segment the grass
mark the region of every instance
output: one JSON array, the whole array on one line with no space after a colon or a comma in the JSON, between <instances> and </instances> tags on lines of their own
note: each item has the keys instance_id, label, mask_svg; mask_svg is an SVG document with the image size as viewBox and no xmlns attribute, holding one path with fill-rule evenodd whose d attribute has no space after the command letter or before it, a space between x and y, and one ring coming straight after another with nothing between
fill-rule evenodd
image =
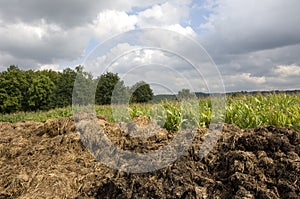
<instances>
[{"instance_id":1,"label":"grass","mask_svg":"<svg viewBox=\"0 0 300 199\"><path fill-rule=\"evenodd\" d=\"M10 114L0 114L0 121L3 122L8 122L15 123L21 121L34 121L43 122L50 118L57 118L68 117L72 115L72 107L68 107L64 108L58 108L53 110L47 111L27 112L21 112Z\"/></svg>"},{"instance_id":2,"label":"grass","mask_svg":"<svg viewBox=\"0 0 300 199\"><path fill-rule=\"evenodd\" d=\"M226 104L226 109L219 116L225 123L234 124L242 128L250 128L263 125L269 125L290 127L296 130L300 130L300 95L275 94L271 94L266 96L260 95L244 95L235 97L231 96L227 97ZM195 102L180 103L173 101L163 101L157 104L132 104L128 109L126 120L142 115L156 120L167 129L175 131L182 127L187 127L193 125L201 127L208 126L211 121L212 117L214 117L212 109L212 103L210 98L202 98ZM72 115L72 107L67 107L48 111L46 112L21 112L13 114L0 114L0 121L5 122L10 122L14 123L20 121L29 120L42 122L50 118L55 118L68 117ZM111 106L108 105L104 106L95 106L96 115L101 115L113 122L115 121L112 112Z\"/></svg>"}]
</instances>

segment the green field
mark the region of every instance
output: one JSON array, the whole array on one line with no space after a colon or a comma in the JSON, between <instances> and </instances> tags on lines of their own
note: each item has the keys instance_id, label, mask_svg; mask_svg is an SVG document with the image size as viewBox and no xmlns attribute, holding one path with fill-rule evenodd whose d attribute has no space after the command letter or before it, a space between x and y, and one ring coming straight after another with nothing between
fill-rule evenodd
<instances>
[{"instance_id":1,"label":"green field","mask_svg":"<svg viewBox=\"0 0 300 199\"><path fill-rule=\"evenodd\" d=\"M242 128L249 128L264 125L269 125L290 127L297 130L300 130L300 95L274 94L270 94L265 96L261 95L249 95L227 96L226 101L226 111L223 111L219 117L223 118L224 123L235 124ZM200 98L198 101L198 110L194 110L194 106L188 106L182 107L182 104L174 101L165 101L155 104L133 104L127 109L130 116L127 120L142 115L157 119L164 122L164 127L170 130L176 130L187 121L193 120L194 124L200 127L208 126L212 117L212 105L210 98ZM15 122L28 120L37 121L44 121L50 118L59 118L72 116L72 107L68 107L64 108L60 108L44 112L22 112L11 114L0 114L0 121L5 122ZM106 105L104 106L95 106L96 113L105 117L113 123L114 119L112 115L111 106Z\"/></svg>"}]
</instances>

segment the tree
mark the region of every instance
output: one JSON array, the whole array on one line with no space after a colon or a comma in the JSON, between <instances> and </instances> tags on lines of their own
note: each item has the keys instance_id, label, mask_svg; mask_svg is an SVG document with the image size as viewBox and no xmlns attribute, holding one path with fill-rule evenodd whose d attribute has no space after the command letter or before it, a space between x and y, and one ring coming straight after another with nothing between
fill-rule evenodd
<instances>
[{"instance_id":1,"label":"tree","mask_svg":"<svg viewBox=\"0 0 300 199\"><path fill-rule=\"evenodd\" d=\"M10 95L5 89L1 88L0 91L0 111L3 113L10 113L15 112L19 110L20 110L21 106L20 105L20 100L21 96L19 92L15 92L14 95Z\"/></svg>"},{"instance_id":2,"label":"tree","mask_svg":"<svg viewBox=\"0 0 300 199\"><path fill-rule=\"evenodd\" d=\"M15 65L10 65L7 69L7 71L20 71L19 67Z\"/></svg>"},{"instance_id":3,"label":"tree","mask_svg":"<svg viewBox=\"0 0 300 199\"><path fill-rule=\"evenodd\" d=\"M27 80L23 72L16 67L17 66L11 65L13 66L8 67L7 71L2 72L0 76L0 108L1 112L8 113L10 113L22 110L22 103L24 99L24 93L26 92L28 84Z\"/></svg>"},{"instance_id":4,"label":"tree","mask_svg":"<svg viewBox=\"0 0 300 199\"><path fill-rule=\"evenodd\" d=\"M183 90L179 91L177 95L177 99L181 101L182 100L184 100L196 98L196 96L193 92L192 94L189 89L181 89Z\"/></svg>"},{"instance_id":5,"label":"tree","mask_svg":"<svg viewBox=\"0 0 300 199\"><path fill-rule=\"evenodd\" d=\"M76 78L76 74L77 75L75 71L69 68L67 68L63 70L63 71L59 76L56 85L55 96L56 100L55 105L57 107L61 107L70 106L72 103L72 96L74 84Z\"/></svg>"},{"instance_id":6,"label":"tree","mask_svg":"<svg viewBox=\"0 0 300 199\"><path fill-rule=\"evenodd\" d=\"M37 75L42 75L46 76L54 83L55 87L54 86L53 91L49 97L50 98L48 106L49 109L52 109L58 107L59 101L60 103L59 96L56 94L58 93L57 91L62 88L62 85L59 85L59 81L61 81L62 77L62 72L55 71L51 70L44 70L40 71L36 71L35 73L39 74Z\"/></svg>"},{"instance_id":7,"label":"tree","mask_svg":"<svg viewBox=\"0 0 300 199\"><path fill-rule=\"evenodd\" d=\"M94 95L95 89L95 82L93 81L93 77L91 73L85 72L84 72L83 68L84 70L83 66L78 66L75 68L76 72L76 80L74 84L73 93L73 104L83 105L94 104L95 99Z\"/></svg>"},{"instance_id":8,"label":"tree","mask_svg":"<svg viewBox=\"0 0 300 199\"><path fill-rule=\"evenodd\" d=\"M44 110L59 107L64 107L72 104L72 95L76 77L79 83L76 88L79 88L75 94L75 99L79 102L89 103L94 101L93 95L95 88L95 84L92 75L84 71L82 66L77 66L75 70L69 68L65 69L62 73L50 70L37 71L29 70L24 71L19 69L16 65L12 65L7 68L8 71L0 72L0 111L4 113L10 113L18 111L29 111Z\"/></svg>"},{"instance_id":9,"label":"tree","mask_svg":"<svg viewBox=\"0 0 300 199\"><path fill-rule=\"evenodd\" d=\"M132 95L131 100L131 102L136 103L144 103L149 101L152 100L153 96L153 92L151 88L150 89L150 85L143 81L139 81L141 82L137 82L136 84L132 86L131 91Z\"/></svg>"},{"instance_id":10,"label":"tree","mask_svg":"<svg viewBox=\"0 0 300 199\"><path fill-rule=\"evenodd\" d=\"M51 101L51 96L54 91L55 86L53 82L50 79L50 78L44 75L39 75L36 73L33 77L32 82L28 90L29 99L28 100L28 104L31 110L45 110L50 108L49 105Z\"/></svg>"},{"instance_id":11,"label":"tree","mask_svg":"<svg viewBox=\"0 0 300 199\"><path fill-rule=\"evenodd\" d=\"M118 101L119 103L120 101L120 100L116 98L120 97L124 97L126 98L127 89L125 86L123 81L121 81L117 73L105 72L107 73L103 74L99 77L98 78L98 82L96 90L95 99L96 97L96 104L102 104L100 105L106 104L110 104L112 101L112 95L114 92L114 102Z\"/></svg>"}]
</instances>

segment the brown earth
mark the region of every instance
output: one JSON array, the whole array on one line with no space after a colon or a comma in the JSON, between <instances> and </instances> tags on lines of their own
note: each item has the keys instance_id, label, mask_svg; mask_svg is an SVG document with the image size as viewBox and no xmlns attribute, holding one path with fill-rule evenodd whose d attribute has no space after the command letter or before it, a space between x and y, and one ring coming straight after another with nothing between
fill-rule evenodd
<instances>
[{"instance_id":1,"label":"brown earth","mask_svg":"<svg viewBox=\"0 0 300 199\"><path fill-rule=\"evenodd\" d=\"M0 198L236 198L300 198L300 132L295 131L288 128L277 128L270 126L242 130L232 125L225 125L221 136L213 150L205 158L200 159L198 154L206 129L198 129L193 143L185 153L175 162L167 167L150 173L134 174L111 169L95 159L83 145L78 132L75 131L75 127L72 117L62 119L51 119L43 123L34 122L0 123ZM145 152L145 150L156 150L165 145L174 138L174 134L161 129L154 135L144 129L145 137L130 136L130 128L134 133L150 123L144 118L138 118L133 121L139 125L131 123L118 125L108 123L103 117L98 117L98 122L110 139L121 148L137 152Z\"/></svg>"}]
</instances>

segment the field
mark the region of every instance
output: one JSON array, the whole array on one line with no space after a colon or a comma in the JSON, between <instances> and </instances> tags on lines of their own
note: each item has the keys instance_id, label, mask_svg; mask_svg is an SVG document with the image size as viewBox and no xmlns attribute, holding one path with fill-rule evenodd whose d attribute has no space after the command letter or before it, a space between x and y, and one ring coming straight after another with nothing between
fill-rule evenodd
<instances>
[{"instance_id":1,"label":"field","mask_svg":"<svg viewBox=\"0 0 300 199\"><path fill-rule=\"evenodd\" d=\"M225 116L222 115L226 124L234 124L241 128L251 128L263 125L270 125L288 127L298 130L300 129L300 95L272 94L264 96L262 95L252 95L228 96L226 102L226 109ZM51 118L59 118L73 116L72 107L65 108L60 108L44 112L21 112L13 114L0 114L0 122L10 122L14 123L20 121L36 121L43 122ZM158 104L166 113L166 128L169 130L176 130L184 120L180 103L172 101L164 101ZM186 110L192 115L186 115L186 117L193 117L193 114L200 114L195 117L199 120L195 124L200 127L205 127L210 123L212 111L211 110L211 102L210 98L200 98L199 103L199 109L197 113L195 110ZM132 104L128 109L131 118L126 118L129 120L138 116L146 116L150 118L153 117L153 110L151 110L152 104ZM110 104L103 106L95 106L95 111L97 115L101 115L108 119L110 122L114 122Z\"/></svg>"},{"instance_id":2,"label":"field","mask_svg":"<svg viewBox=\"0 0 300 199\"><path fill-rule=\"evenodd\" d=\"M186 106L184 110L177 101L164 101L158 104L133 104L128 108L129 115L128 122L116 123L110 106L96 106L97 121L107 137L117 146L121 149L143 154L160 149L170 143L176 134L189 135L179 128L186 125L186 120L196 118L193 123L198 126L192 143L175 162L167 166L148 173L129 173L111 168L96 159L84 145L85 139L76 130L71 107L42 112L1 115L0 130L0 198L237 198L299 198L300 191L300 95L273 94L264 96L260 95L253 96L249 95L231 96L227 97L226 108L221 116L225 123L217 143L205 157L201 158L199 152L206 139L207 127L213 117L210 98L201 98L198 103L198 110L190 109ZM154 118L160 119L163 115L165 118L162 129L157 125L151 126L151 132L156 134L146 137L134 137L143 133L150 133L144 127ZM146 166L144 162L132 162L133 167ZM157 158L156 162L164 161L165 156ZM185 143L180 143L174 148L183 147ZM118 161L122 161L124 157L120 156ZM168 154L174 154L171 149ZM83 120L82 125L87 124Z\"/></svg>"}]
</instances>

